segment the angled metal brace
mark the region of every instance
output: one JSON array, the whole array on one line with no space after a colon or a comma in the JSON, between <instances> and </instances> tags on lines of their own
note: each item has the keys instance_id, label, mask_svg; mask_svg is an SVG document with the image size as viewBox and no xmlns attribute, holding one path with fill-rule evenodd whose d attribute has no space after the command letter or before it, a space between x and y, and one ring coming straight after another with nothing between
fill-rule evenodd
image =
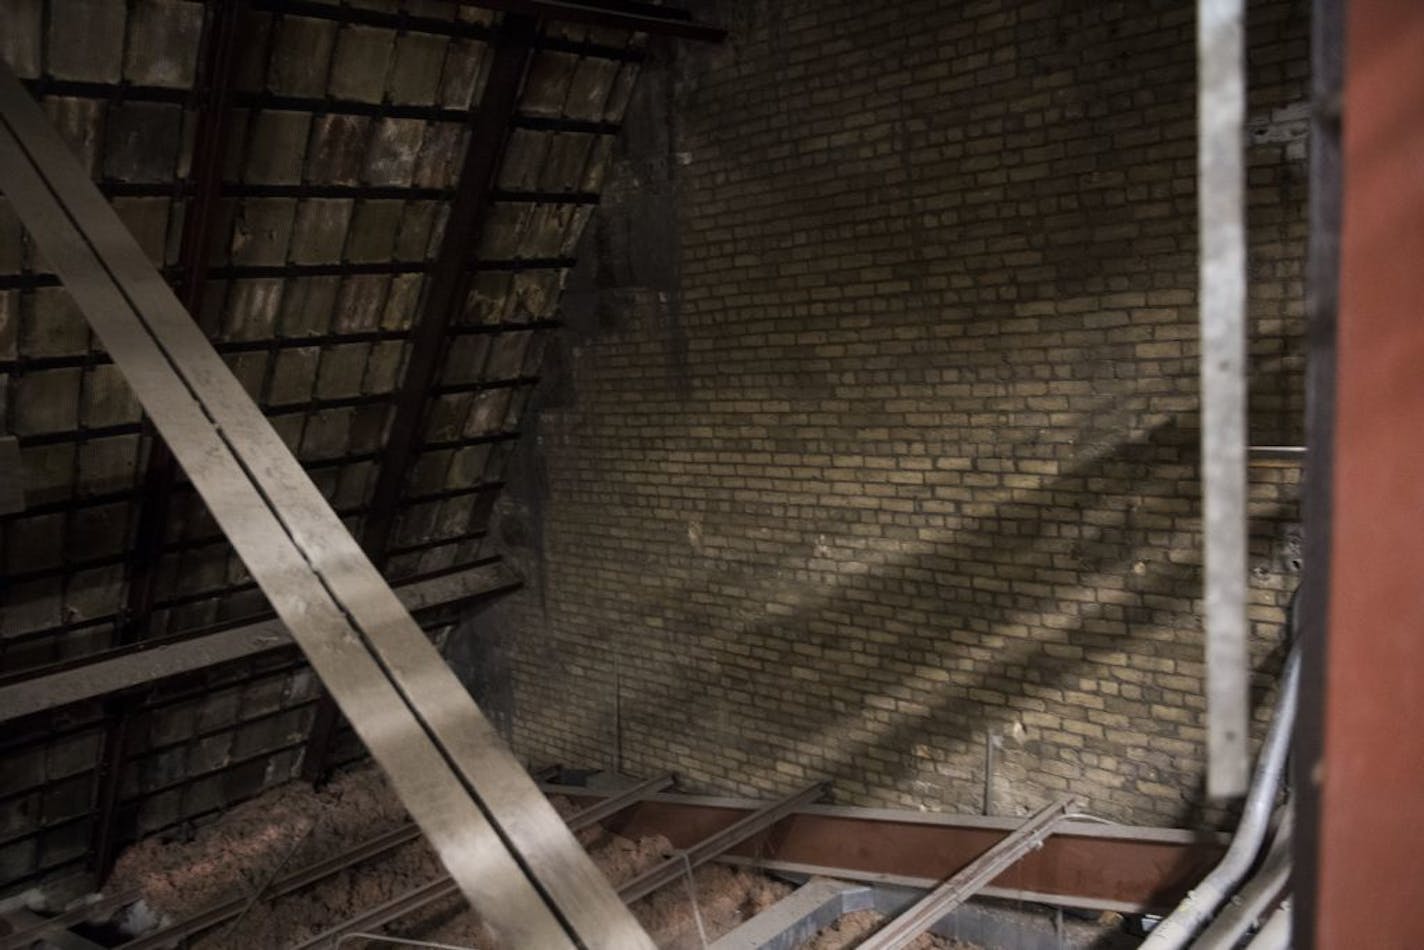
<instances>
[{"instance_id":1,"label":"angled metal brace","mask_svg":"<svg viewBox=\"0 0 1424 950\"><path fill-rule=\"evenodd\" d=\"M976 894L1047 837L1064 817L1073 799L1063 798L1037 812L1015 831L962 870L945 881L861 944L862 950L900 950L958 906Z\"/></svg>"}]
</instances>

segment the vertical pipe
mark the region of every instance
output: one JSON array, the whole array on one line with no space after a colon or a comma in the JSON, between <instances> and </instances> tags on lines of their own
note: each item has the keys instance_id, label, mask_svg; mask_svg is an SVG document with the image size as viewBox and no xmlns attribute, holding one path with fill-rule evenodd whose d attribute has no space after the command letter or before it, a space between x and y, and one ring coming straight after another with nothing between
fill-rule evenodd
<instances>
[{"instance_id":1,"label":"vertical pipe","mask_svg":"<svg viewBox=\"0 0 1424 950\"><path fill-rule=\"evenodd\" d=\"M1245 229L1243 195L1244 53L1243 0L1198 0L1198 186L1200 261L1201 404L1207 697L1208 795L1219 798L1243 794L1247 784L1249 706L1246 598L1246 516Z\"/></svg>"},{"instance_id":2,"label":"vertical pipe","mask_svg":"<svg viewBox=\"0 0 1424 950\"><path fill-rule=\"evenodd\" d=\"M1281 675L1281 686L1272 723L1261 749L1249 795L1227 852L1216 866L1149 935L1143 946L1144 950L1175 950L1186 945L1249 871L1261 848L1283 775L1290 746L1299 694L1300 651L1296 647L1289 655Z\"/></svg>"}]
</instances>

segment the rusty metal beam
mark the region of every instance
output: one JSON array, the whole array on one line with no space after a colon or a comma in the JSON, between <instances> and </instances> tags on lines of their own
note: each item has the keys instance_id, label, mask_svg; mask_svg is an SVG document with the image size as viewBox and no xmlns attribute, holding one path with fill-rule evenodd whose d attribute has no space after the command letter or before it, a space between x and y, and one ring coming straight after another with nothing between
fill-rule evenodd
<instances>
[{"instance_id":1,"label":"rusty metal beam","mask_svg":"<svg viewBox=\"0 0 1424 950\"><path fill-rule=\"evenodd\" d=\"M901 950L958 906L975 895L1045 839L1063 819L1072 800L1065 797L1039 810L1011 833L905 910L861 944L862 950Z\"/></svg>"},{"instance_id":2,"label":"rusty metal beam","mask_svg":"<svg viewBox=\"0 0 1424 950\"><path fill-rule=\"evenodd\" d=\"M389 439L383 451L362 536L362 546L378 568L383 567L393 532L395 516L412 461L422 441L422 425L430 392L436 381L451 325L464 306L470 285L473 257L492 198L505 145L537 39L537 22L529 16L509 15L492 38L494 56L479 103L468 119L469 135L464 160L439 251L427 282L412 334L410 357L396 397ZM341 721L334 701L327 694L319 704L302 761L302 776L312 782L321 780L327 771L330 751Z\"/></svg>"},{"instance_id":3,"label":"rusty metal beam","mask_svg":"<svg viewBox=\"0 0 1424 950\"><path fill-rule=\"evenodd\" d=\"M719 860L728 863L927 889L953 875L1018 827L1018 820L1007 817L933 814L881 809L806 805L726 852ZM983 895L1030 899L1052 904L1133 912L1170 909L1222 857L1226 839L1218 834L1068 820L1039 849L1023 858L1008 877L983 890ZM604 824L612 832L634 838L661 833L677 848L688 848L761 808L765 803L743 799L700 796L659 795L646 798ZM585 802L593 797L588 790L565 786L543 786L546 792Z\"/></svg>"},{"instance_id":4,"label":"rusty metal beam","mask_svg":"<svg viewBox=\"0 0 1424 950\"><path fill-rule=\"evenodd\" d=\"M716 831L621 886L618 893L625 902L630 903L644 897L701 865L720 856L739 844L764 831L802 806L822 797L828 789L827 783L815 783L776 802L763 806Z\"/></svg>"},{"instance_id":5,"label":"rusty metal beam","mask_svg":"<svg viewBox=\"0 0 1424 950\"><path fill-rule=\"evenodd\" d=\"M1319 793L1319 813L1302 816L1319 838L1311 905L1300 910L1314 925L1295 934L1296 947L1424 947L1424 901L1420 900L1419 856L1424 848L1424 719L1424 590L1419 579L1424 557L1424 471L1424 323L1419 312L1424 286L1424 96L1424 4L1411 0L1355 0L1345 6L1342 194L1330 561L1321 722L1323 754L1308 772Z\"/></svg>"},{"instance_id":6,"label":"rusty metal beam","mask_svg":"<svg viewBox=\"0 0 1424 950\"><path fill-rule=\"evenodd\" d=\"M822 805L802 805L716 859L724 862L884 884L929 888L960 870L1013 833L1020 823L1011 818L940 814ZM987 896L1018 896L1062 905L1139 911L1169 907L1218 859L1225 845L1224 836L1169 829L1122 826L1068 819L1059 824L1040 850L1023 858L1012 872L1015 889L989 887L980 892ZM671 780L667 775L612 795L582 787L542 783L540 790L584 806L568 823L575 829L601 822L611 831L631 837L663 835L679 848L688 848L765 809L767 803L748 799L648 793ZM277 880L268 891L273 896L289 895L358 863L375 858L416 838L413 826L401 826ZM221 923L247 903L237 897L126 944L125 950L162 947ZM139 898L131 894L103 904L112 911ZM61 916L46 923L49 928L62 927L78 918ZM434 882L422 886L425 896L446 894ZM27 931L31 941L41 934ZM1 936L0 950L9 950Z\"/></svg>"}]
</instances>

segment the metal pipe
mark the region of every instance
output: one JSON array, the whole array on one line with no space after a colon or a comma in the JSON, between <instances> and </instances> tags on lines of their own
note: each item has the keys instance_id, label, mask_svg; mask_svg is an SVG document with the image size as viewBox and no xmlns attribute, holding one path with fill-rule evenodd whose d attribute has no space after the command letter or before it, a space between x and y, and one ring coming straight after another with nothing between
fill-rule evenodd
<instances>
[{"instance_id":1,"label":"metal pipe","mask_svg":"<svg viewBox=\"0 0 1424 950\"><path fill-rule=\"evenodd\" d=\"M1258 871L1226 905L1193 945L1193 950L1232 950L1251 927L1273 907L1287 887L1292 870L1293 805L1287 804L1270 848Z\"/></svg>"},{"instance_id":2,"label":"metal pipe","mask_svg":"<svg viewBox=\"0 0 1424 950\"><path fill-rule=\"evenodd\" d=\"M1247 946L1245 950L1289 950L1291 943L1291 901L1285 901L1277 910Z\"/></svg>"},{"instance_id":3,"label":"metal pipe","mask_svg":"<svg viewBox=\"0 0 1424 950\"><path fill-rule=\"evenodd\" d=\"M1152 932L1143 945L1144 950L1174 950L1185 945L1247 872L1258 854L1279 787L1289 747L1297 703L1300 660L1299 647L1293 647L1284 667L1275 714L1258 759L1254 778L1235 834L1223 859Z\"/></svg>"}]
</instances>

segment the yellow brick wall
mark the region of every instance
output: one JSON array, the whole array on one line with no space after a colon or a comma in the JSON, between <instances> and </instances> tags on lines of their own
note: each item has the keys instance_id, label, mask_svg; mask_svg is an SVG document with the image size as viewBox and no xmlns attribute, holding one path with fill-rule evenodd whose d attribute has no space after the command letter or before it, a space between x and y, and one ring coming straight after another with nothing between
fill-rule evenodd
<instances>
[{"instance_id":1,"label":"yellow brick wall","mask_svg":"<svg viewBox=\"0 0 1424 950\"><path fill-rule=\"evenodd\" d=\"M674 768L693 786L760 794L829 776L843 801L978 810L987 737L998 736L994 810L1015 813L1067 790L1110 817L1151 823L1214 822L1220 814L1200 806L1203 702L1200 640L1193 17L1190 3L796 1L723 4L733 37L722 50L683 50L672 66L649 70L589 253L598 259L582 292L598 316L567 347L562 398L544 397L537 451L522 461L537 487L502 504L506 541L531 583L501 614L513 632L516 746L527 758L648 773ZM1307 4L1293 0L1252 5L1250 187L1253 441L1276 444L1300 441L1305 168L1299 114L1307 83ZM1252 593L1260 715L1264 715L1286 603L1298 572L1297 470L1278 466L1252 469ZM654 191L672 224L657 241L637 241ZM628 247L667 257L661 278L646 279Z\"/></svg>"}]
</instances>

